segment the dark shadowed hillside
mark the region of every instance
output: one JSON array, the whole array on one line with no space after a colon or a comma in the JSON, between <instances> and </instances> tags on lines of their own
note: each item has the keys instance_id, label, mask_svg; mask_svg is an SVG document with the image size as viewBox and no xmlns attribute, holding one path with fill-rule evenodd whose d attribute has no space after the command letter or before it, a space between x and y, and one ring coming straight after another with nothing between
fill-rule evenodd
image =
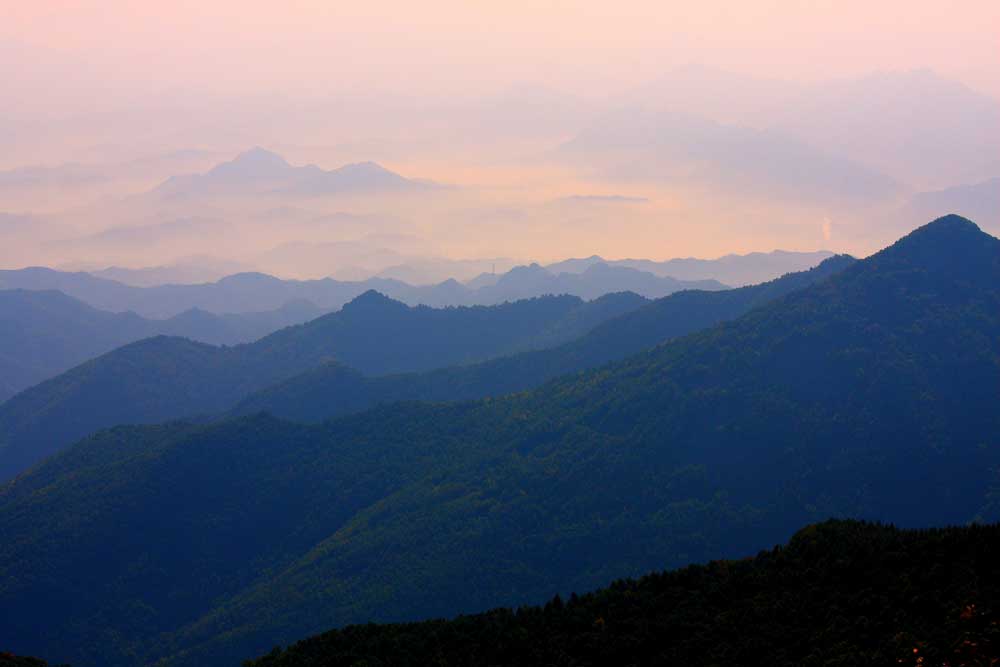
<instances>
[{"instance_id":1,"label":"dark shadowed hillside","mask_svg":"<svg viewBox=\"0 0 1000 667\"><path fill-rule=\"evenodd\" d=\"M480 665L484 667L666 665L768 665L776 667L839 665L905 665L977 667L1000 660L1000 570L994 566L1000 556L1000 529L997 525L905 532L886 526L833 520L801 530L787 544L740 561L720 561L618 582L590 594L552 599L543 606L495 610L479 615L398 625L360 625L332 631L247 663L247 667L452 666Z\"/></svg>"},{"instance_id":2,"label":"dark shadowed hillside","mask_svg":"<svg viewBox=\"0 0 1000 667\"><path fill-rule=\"evenodd\" d=\"M619 578L721 557L740 557L788 538L799 526L828 517L855 517L921 526L1000 520L1000 448L1000 241L955 216L936 221L834 276L727 322L597 370L563 378L521 395L453 405L398 404L308 427L260 415L218 423L116 428L88 438L0 489L0 607L19 609L9 623L14 650L84 665L132 665L159 660L176 665L230 664L316 632L356 622L413 620L544 601L554 593L591 590Z\"/></svg>"},{"instance_id":3,"label":"dark shadowed hillside","mask_svg":"<svg viewBox=\"0 0 1000 667\"><path fill-rule=\"evenodd\" d=\"M35 658L19 656L4 652L0 652L0 667L49 667L47 662L43 660Z\"/></svg>"},{"instance_id":4,"label":"dark shadowed hillside","mask_svg":"<svg viewBox=\"0 0 1000 667\"><path fill-rule=\"evenodd\" d=\"M476 361L521 350L551 346L579 336L601 322L647 303L635 294L611 294L589 303L574 297L547 297L490 307L431 308L408 306L368 291L340 310L304 324L283 329L252 344L219 348L179 338L152 338L125 346L81 365L21 393L0 406L0 478L4 480L94 430L122 423L147 423L224 411L252 392L333 359L372 374L413 371ZM141 327L139 317L98 313L90 319L119 321ZM25 332L19 325L11 335L23 337ZM72 336L71 330L61 329L62 336ZM38 339L25 347L38 348Z\"/></svg>"}]
</instances>

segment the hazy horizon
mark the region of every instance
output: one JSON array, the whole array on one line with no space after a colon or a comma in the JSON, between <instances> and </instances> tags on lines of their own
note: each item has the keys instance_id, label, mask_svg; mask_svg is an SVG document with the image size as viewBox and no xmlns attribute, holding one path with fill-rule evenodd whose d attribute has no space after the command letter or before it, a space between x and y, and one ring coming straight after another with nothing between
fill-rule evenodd
<instances>
[{"instance_id":1,"label":"hazy horizon","mask_svg":"<svg viewBox=\"0 0 1000 667\"><path fill-rule=\"evenodd\" d=\"M0 64L13 102L0 112L0 267L155 267L202 260L293 277L372 275L389 267L438 259L545 263L597 254L607 258L713 258L732 253L830 250L864 256L909 230L945 213L964 214L995 234L1000 228L1000 208L992 181L1000 175L1000 57L993 45L1000 12L994 2L967 2L958 7L905 3L711 3L694 6L658 3L514 3L488 8L449 1L420 5L378 2L348 8L304 1L281 5L182 2L155 8L124 3L45 2L10 7L0 33ZM225 185L195 178L258 146L281 155L293 167L315 164L327 171L370 161L424 188L408 187L380 174L317 175L318 170L228 175Z\"/></svg>"}]
</instances>

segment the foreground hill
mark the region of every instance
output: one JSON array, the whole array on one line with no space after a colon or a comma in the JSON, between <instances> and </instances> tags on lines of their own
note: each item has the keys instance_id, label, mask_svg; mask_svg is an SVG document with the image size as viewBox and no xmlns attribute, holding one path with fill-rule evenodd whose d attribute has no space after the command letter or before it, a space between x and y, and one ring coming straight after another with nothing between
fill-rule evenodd
<instances>
[{"instance_id":1,"label":"foreground hill","mask_svg":"<svg viewBox=\"0 0 1000 667\"><path fill-rule=\"evenodd\" d=\"M557 597L543 606L495 610L479 615L398 625L363 625L332 631L245 663L246 667L451 666L479 666L762 665L792 667L831 665L908 665L974 667L1000 659L1000 568L1000 525L903 532L892 527L848 521L833 521L801 529L787 544L740 561L719 561L617 582L606 588L565 601Z\"/></svg>"},{"instance_id":2,"label":"foreground hill","mask_svg":"<svg viewBox=\"0 0 1000 667\"><path fill-rule=\"evenodd\" d=\"M188 416L223 412L250 393L333 359L372 374L415 371L485 359L493 356L554 345L579 336L601 322L641 306L646 300L633 294L613 294L588 303L574 297L546 297L492 307L433 309L425 307L413 308L368 291L342 309L298 326L288 327L249 345L215 347L180 338L151 338L112 351L14 396L0 407L0 480L4 480L92 431L122 423L148 423ZM111 316L112 320L136 321L135 316Z\"/></svg>"},{"instance_id":3,"label":"foreground hill","mask_svg":"<svg viewBox=\"0 0 1000 667\"><path fill-rule=\"evenodd\" d=\"M264 411L280 417L300 421L317 421L366 409L378 404L407 400L440 401L466 400L507 394L536 387L556 377L581 371L624 358L663 342L736 318L757 307L831 276L851 265L856 260L846 255L829 258L811 270L788 274L770 282L733 290L711 291L689 290L673 294L601 324L582 337L551 349L522 353L467 366L442 368L422 373L368 377L341 364L326 364L250 395L240 402L232 412L237 415Z\"/></svg>"},{"instance_id":4,"label":"foreground hill","mask_svg":"<svg viewBox=\"0 0 1000 667\"><path fill-rule=\"evenodd\" d=\"M0 652L0 667L49 667L47 662L43 660L35 658L19 656L4 652Z\"/></svg>"},{"instance_id":5,"label":"foreground hill","mask_svg":"<svg viewBox=\"0 0 1000 667\"><path fill-rule=\"evenodd\" d=\"M166 320L150 320L131 313L113 313L99 310L57 291L0 290L0 403L26 388L122 345L156 335L175 335L206 343L229 345L250 342L284 327L307 321L321 315L319 309L308 303L291 303L276 311L222 315L192 310Z\"/></svg>"},{"instance_id":6,"label":"foreground hill","mask_svg":"<svg viewBox=\"0 0 1000 667\"><path fill-rule=\"evenodd\" d=\"M7 623L14 650L85 665L226 664L332 627L358 622L411 620L542 601L556 592L587 591L614 579L714 558L742 556L787 538L798 526L832 516L852 516L918 526L1000 520L996 472L1000 465L1000 243L966 220L951 216L925 226L873 257L729 322L592 372L567 377L521 395L454 405L400 404L308 427L260 415L218 423L117 428L94 435L0 489L0 607L19 610Z\"/></svg>"}]
</instances>

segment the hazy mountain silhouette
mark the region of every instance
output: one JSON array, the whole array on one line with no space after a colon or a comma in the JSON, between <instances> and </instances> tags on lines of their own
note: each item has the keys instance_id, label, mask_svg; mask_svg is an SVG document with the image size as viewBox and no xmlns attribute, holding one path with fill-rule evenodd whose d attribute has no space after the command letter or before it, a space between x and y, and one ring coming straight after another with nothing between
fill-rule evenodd
<instances>
[{"instance_id":1,"label":"hazy mountain silhouette","mask_svg":"<svg viewBox=\"0 0 1000 667\"><path fill-rule=\"evenodd\" d=\"M899 193L900 187L894 180L846 157L823 151L777 130L763 130L724 124L677 112L631 108L608 114L559 148L554 155L558 159L613 181L681 184L756 197L777 198L843 205L868 204L886 201Z\"/></svg>"},{"instance_id":2,"label":"hazy mountain silhouette","mask_svg":"<svg viewBox=\"0 0 1000 667\"><path fill-rule=\"evenodd\" d=\"M776 250L768 253L755 252L742 255L732 254L714 259L678 258L661 261L638 259L607 260L597 255L584 258L573 258L547 265L546 269L554 273L580 273L597 263L636 269L660 276L668 276L683 280L716 280L727 285L738 286L762 283L791 272L802 271L815 266L832 255L830 251L794 252Z\"/></svg>"},{"instance_id":3,"label":"hazy mountain silhouette","mask_svg":"<svg viewBox=\"0 0 1000 667\"><path fill-rule=\"evenodd\" d=\"M26 189L35 188L53 190L120 181L157 178L181 168L193 168L211 158L212 154L205 151L187 149L133 159L125 162L111 162L87 163L75 162L53 165L33 165L0 171L0 189Z\"/></svg>"},{"instance_id":4,"label":"hazy mountain silhouette","mask_svg":"<svg viewBox=\"0 0 1000 667\"><path fill-rule=\"evenodd\" d=\"M193 256L178 260L167 265L136 268L113 266L87 271L92 275L136 287L150 287L171 284L196 284L216 281L228 275L246 271L247 267L241 263L207 256Z\"/></svg>"},{"instance_id":5,"label":"hazy mountain silhouette","mask_svg":"<svg viewBox=\"0 0 1000 667\"><path fill-rule=\"evenodd\" d=\"M985 226L1000 230L1000 177L978 183L948 188L938 191L919 193L911 197L897 217L901 220L913 216L926 216L931 211L949 210L961 212L965 216L976 220Z\"/></svg>"},{"instance_id":6,"label":"hazy mountain silhouette","mask_svg":"<svg viewBox=\"0 0 1000 667\"><path fill-rule=\"evenodd\" d=\"M89 438L0 489L1 568L0 605L19 610L9 621L14 650L87 664L135 664L169 656L176 665L232 662L311 633L350 622L430 617L545 600L555 591L588 590L619 577L711 558L741 556L786 538L800 525L828 516L851 515L917 526L1000 519L995 475L1000 453L983 443L984 434L999 433L1000 242L954 215L925 226L880 253L732 321L591 372L565 377L534 391L494 400L439 406L401 404L309 427L261 415L209 425L183 424L112 429Z\"/></svg>"},{"instance_id":7,"label":"hazy mountain silhouette","mask_svg":"<svg viewBox=\"0 0 1000 667\"><path fill-rule=\"evenodd\" d=\"M501 276L493 284L484 284L471 292L471 298L484 303L497 303L507 300L529 297L540 293L571 294L586 299L591 299L610 292L631 291L649 298L658 298L685 289L720 290L727 286L713 279L689 281L678 280L669 276L663 277L627 267L596 263L579 273L554 273L536 264L516 267Z\"/></svg>"},{"instance_id":8,"label":"hazy mountain silhouette","mask_svg":"<svg viewBox=\"0 0 1000 667\"><path fill-rule=\"evenodd\" d=\"M156 335L174 335L214 344L232 344L249 342L281 328L317 317L322 311L307 302L290 303L278 310L258 313L218 315L192 309L166 320L149 320L132 313L112 313L98 310L56 291L0 290L0 403L23 389L63 372L87 360L130 342Z\"/></svg>"},{"instance_id":9,"label":"hazy mountain silhouette","mask_svg":"<svg viewBox=\"0 0 1000 667\"><path fill-rule=\"evenodd\" d=\"M282 193L312 195L353 194L373 192L397 192L425 190L434 187L431 183L407 179L372 162L349 164L334 170L324 170L314 164L295 168L279 155L258 147L242 153L229 162L222 163L205 173L171 177L152 192L159 196L173 198L228 194Z\"/></svg>"},{"instance_id":10,"label":"hazy mountain silhouette","mask_svg":"<svg viewBox=\"0 0 1000 667\"><path fill-rule=\"evenodd\" d=\"M640 108L673 112L712 120L725 125L742 125L761 130L769 129L830 154L845 158L920 190L937 189L964 182L978 182L1000 174L1000 104L996 99L929 70L878 72L859 77L807 84L750 76L700 65L692 65L671 70L658 79L615 100L619 108ZM802 180L792 176L790 183Z\"/></svg>"},{"instance_id":11,"label":"hazy mountain silhouette","mask_svg":"<svg viewBox=\"0 0 1000 667\"><path fill-rule=\"evenodd\" d=\"M150 317L169 317L193 308L220 313L274 310L291 301L309 301L324 310L335 310L368 290L376 290L392 298L411 305L448 306L497 305L505 302L554 294L568 294L590 299L615 292L632 291L648 298L655 298L684 289L723 289L725 285L713 280L678 280L623 267L607 270L599 269L579 275L555 275L535 265L528 267L517 267L487 284L468 286L451 279L435 285L414 286L397 280L376 277L361 281L341 281L330 278L315 280L283 280L263 273L249 272L231 275L211 283L163 285L143 288L130 286L82 273L67 273L41 267L0 271L0 289L56 289L104 311L131 311Z\"/></svg>"},{"instance_id":12,"label":"hazy mountain silhouette","mask_svg":"<svg viewBox=\"0 0 1000 667\"><path fill-rule=\"evenodd\" d=\"M810 87L793 103L777 109L771 124L823 150L851 157L879 172L886 173L919 189L942 188L956 183L980 181L1000 174L1000 103L993 97L975 91L959 82L942 77L929 69L906 71L880 72L853 79L828 82Z\"/></svg>"},{"instance_id":13,"label":"hazy mountain silhouette","mask_svg":"<svg viewBox=\"0 0 1000 667\"><path fill-rule=\"evenodd\" d=\"M490 307L446 308L410 307L369 290L338 311L301 325L285 328L255 342L233 347L216 347L177 337L154 337L116 349L20 393L0 406L0 479L6 479L92 431L122 423L146 423L226 411L248 394L334 359L371 374L410 372L486 359L523 350L543 348L576 338L601 322L643 305L645 300L633 294L610 295L588 303L574 297L547 297ZM167 323L179 332L212 326L212 316L190 311ZM144 326L136 315L120 316L139 330ZM115 321L116 315L90 313L90 319ZM39 340L33 347L22 340L22 348L34 350L45 341Z\"/></svg>"}]
</instances>

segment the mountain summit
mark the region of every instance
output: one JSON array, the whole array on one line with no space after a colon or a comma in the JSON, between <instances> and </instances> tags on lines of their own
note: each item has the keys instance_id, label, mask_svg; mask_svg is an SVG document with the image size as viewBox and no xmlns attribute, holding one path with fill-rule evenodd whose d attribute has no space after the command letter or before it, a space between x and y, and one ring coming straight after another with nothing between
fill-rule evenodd
<instances>
[{"instance_id":1,"label":"mountain summit","mask_svg":"<svg viewBox=\"0 0 1000 667\"><path fill-rule=\"evenodd\" d=\"M219 164L207 172L206 176L223 181L240 182L261 180L280 177L293 167L280 155L262 148L257 147L240 154L231 161Z\"/></svg>"},{"instance_id":2,"label":"mountain summit","mask_svg":"<svg viewBox=\"0 0 1000 667\"><path fill-rule=\"evenodd\" d=\"M237 155L233 160L217 165L204 174L192 174L172 177L153 190L157 195L167 197L185 197L224 194L248 194L279 193L309 195L353 194L372 192L395 192L427 190L435 187L427 182L408 179L373 162L352 163L333 170L325 170L315 165L292 166L279 154L257 147Z\"/></svg>"}]
</instances>

